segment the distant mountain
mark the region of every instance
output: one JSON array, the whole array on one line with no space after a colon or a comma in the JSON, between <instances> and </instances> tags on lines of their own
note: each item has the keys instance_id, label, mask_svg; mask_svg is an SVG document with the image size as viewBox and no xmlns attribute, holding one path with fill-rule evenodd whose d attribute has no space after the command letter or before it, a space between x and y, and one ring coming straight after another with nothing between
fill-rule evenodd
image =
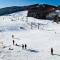
<instances>
[{"instance_id":1,"label":"distant mountain","mask_svg":"<svg viewBox=\"0 0 60 60\"><path fill-rule=\"evenodd\" d=\"M23 7L15 6L11 6L13 7L8 7L0 9L0 16L3 15L11 14L12 13L24 10L24 8Z\"/></svg>"},{"instance_id":2,"label":"distant mountain","mask_svg":"<svg viewBox=\"0 0 60 60\"><path fill-rule=\"evenodd\" d=\"M57 8L58 7L46 4L40 4L42 5L37 5L34 7L28 9L28 17L33 17L39 19L46 19L46 16L50 13L56 10Z\"/></svg>"},{"instance_id":3,"label":"distant mountain","mask_svg":"<svg viewBox=\"0 0 60 60\"><path fill-rule=\"evenodd\" d=\"M0 10L0 16L3 15L5 15L17 12L27 10L32 7L34 7L39 4L33 4L35 5L23 6L15 6L2 8Z\"/></svg>"},{"instance_id":4,"label":"distant mountain","mask_svg":"<svg viewBox=\"0 0 60 60\"><path fill-rule=\"evenodd\" d=\"M0 16L3 15L5 15L17 12L27 10L34 7L39 7L39 6L43 8L45 6L50 7L48 6L54 7L55 7L55 6L44 4L38 5L40 4L32 4L34 5L22 6L15 6L2 8L0 10Z\"/></svg>"}]
</instances>

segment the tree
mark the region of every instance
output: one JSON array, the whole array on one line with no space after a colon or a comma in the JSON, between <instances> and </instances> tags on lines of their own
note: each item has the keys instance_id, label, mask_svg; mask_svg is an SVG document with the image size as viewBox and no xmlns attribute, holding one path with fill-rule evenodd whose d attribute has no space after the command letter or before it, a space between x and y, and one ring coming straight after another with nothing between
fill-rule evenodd
<instances>
[{"instance_id":1,"label":"tree","mask_svg":"<svg viewBox=\"0 0 60 60\"><path fill-rule=\"evenodd\" d=\"M54 22L58 23L59 21L58 17L59 19L58 15L55 15L54 18Z\"/></svg>"}]
</instances>

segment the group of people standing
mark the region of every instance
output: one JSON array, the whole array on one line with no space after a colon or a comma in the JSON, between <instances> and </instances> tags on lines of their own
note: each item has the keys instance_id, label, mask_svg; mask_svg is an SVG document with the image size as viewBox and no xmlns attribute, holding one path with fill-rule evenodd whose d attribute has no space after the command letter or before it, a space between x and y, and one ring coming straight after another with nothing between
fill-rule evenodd
<instances>
[{"instance_id":1,"label":"group of people standing","mask_svg":"<svg viewBox=\"0 0 60 60\"><path fill-rule=\"evenodd\" d=\"M27 49L27 44L22 44L21 48L22 46L22 49ZM13 45L15 45L15 41L13 39L12 43L13 41ZM12 38L14 38L14 35L12 35ZM18 45L16 44L16 46L20 46Z\"/></svg>"},{"instance_id":2,"label":"group of people standing","mask_svg":"<svg viewBox=\"0 0 60 60\"><path fill-rule=\"evenodd\" d=\"M22 49L27 49L27 44L23 45L25 44L22 44Z\"/></svg>"},{"instance_id":3,"label":"group of people standing","mask_svg":"<svg viewBox=\"0 0 60 60\"><path fill-rule=\"evenodd\" d=\"M22 46L22 49L27 49L27 44L22 44L21 48ZM51 55L53 55L53 48L51 48ZM15 41L13 39L13 45L15 45ZM12 38L14 38L14 35L12 35ZM18 46L17 43L16 46Z\"/></svg>"}]
</instances>

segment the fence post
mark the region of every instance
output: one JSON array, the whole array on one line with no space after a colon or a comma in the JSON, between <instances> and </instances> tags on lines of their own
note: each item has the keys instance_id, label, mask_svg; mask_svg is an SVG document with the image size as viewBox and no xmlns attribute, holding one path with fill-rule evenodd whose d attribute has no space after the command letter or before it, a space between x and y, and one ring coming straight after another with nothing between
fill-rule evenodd
<instances>
[{"instance_id":1,"label":"fence post","mask_svg":"<svg viewBox=\"0 0 60 60\"><path fill-rule=\"evenodd\" d=\"M32 21L31 23L31 30L32 28Z\"/></svg>"},{"instance_id":2,"label":"fence post","mask_svg":"<svg viewBox=\"0 0 60 60\"><path fill-rule=\"evenodd\" d=\"M38 30L40 25L38 22Z\"/></svg>"}]
</instances>

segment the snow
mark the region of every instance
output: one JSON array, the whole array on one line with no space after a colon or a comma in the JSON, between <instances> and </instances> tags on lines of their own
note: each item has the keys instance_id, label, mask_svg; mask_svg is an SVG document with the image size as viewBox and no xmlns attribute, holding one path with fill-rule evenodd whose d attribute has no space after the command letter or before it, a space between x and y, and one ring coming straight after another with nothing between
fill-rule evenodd
<instances>
[{"instance_id":1,"label":"snow","mask_svg":"<svg viewBox=\"0 0 60 60\"><path fill-rule=\"evenodd\" d=\"M55 23L52 21L48 20L36 19L31 17L27 17L27 14L25 14L25 17L23 13L27 12L25 11L21 11L23 12L15 13L14 13L9 16L0 16L0 21L1 19L0 24L0 31L1 29L0 36L0 60L60 60L60 22L59 24ZM22 49L22 44L27 44L27 49ZM56 54L52 56L51 53L51 48L55 49L54 50L54 54ZM16 43L20 46L13 45L12 41L14 40L16 45ZM32 26L32 30L31 27L31 23L33 23ZM39 30L38 27L38 23L40 24L39 26ZM14 38L12 38L12 35L14 35ZM11 50L8 49L11 48Z\"/></svg>"},{"instance_id":2,"label":"snow","mask_svg":"<svg viewBox=\"0 0 60 60\"><path fill-rule=\"evenodd\" d=\"M1 32L0 34L4 35L3 37L5 38L2 38L4 46L8 46L7 47L2 49L0 55L1 55L0 58L8 60L8 59L13 60L18 60L16 59L20 60L18 59L23 60L38 60L36 59L41 60L39 59L44 60L44 59L47 60L60 60L60 57L58 56L59 54L60 50L60 42L59 44L60 38L60 33L56 32L56 33L53 31L39 30L32 30L28 31L16 32L3 32L3 34ZM36 52L30 52L22 49L21 47L15 46L12 45L12 40L13 40L11 36L12 36L13 33L15 37L14 41L15 39L15 43L20 44L18 45L25 44L25 42L28 46L27 49L32 49L40 52L34 53ZM54 53L58 55L53 56L50 54L50 48L53 47L54 49ZM9 48L9 47L15 49L11 51L7 49ZM2 57L5 56L4 58Z\"/></svg>"},{"instance_id":3,"label":"snow","mask_svg":"<svg viewBox=\"0 0 60 60\"><path fill-rule=\"evenodd\" d=\"M22 12L18 12L11 14L8 15L10 16L25 16L23 17L27 16L28 11L20 11Z\"/></svg>"}]
</instances>

